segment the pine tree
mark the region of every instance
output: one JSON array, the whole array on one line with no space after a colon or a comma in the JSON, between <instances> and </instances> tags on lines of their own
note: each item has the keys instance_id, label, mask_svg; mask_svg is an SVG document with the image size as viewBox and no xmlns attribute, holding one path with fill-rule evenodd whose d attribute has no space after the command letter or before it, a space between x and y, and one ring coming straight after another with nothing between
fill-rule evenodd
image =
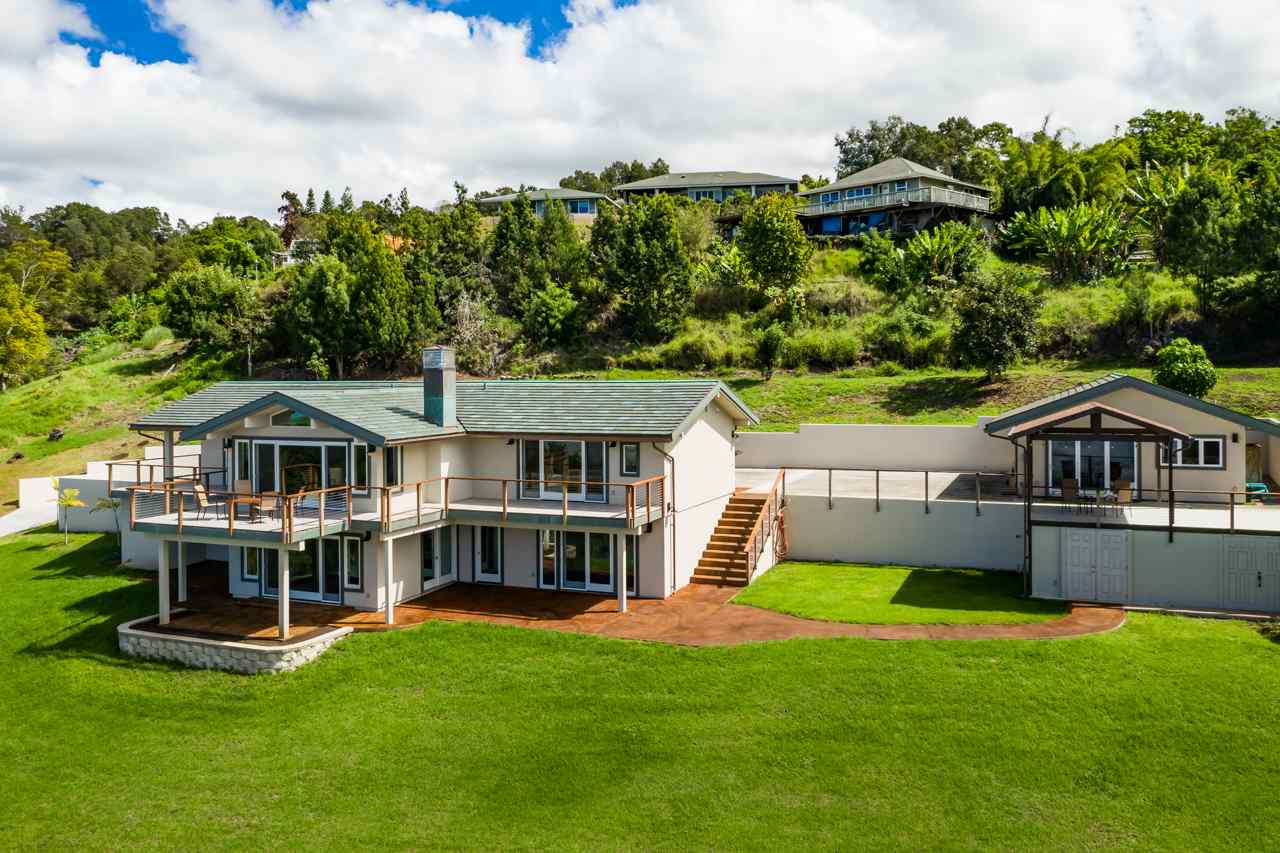
<instances>
[{"instance_id":1,"label":"pine tree","mask_svg":"<svg viewBox=\"0 0 1280 853\"><path fill-rule=\"evenodd\" d=\"M317 212L315 192L313 188L308 188L305 204L305 213L310 214L314 214Z\"/></svg>"},{"instance_id":2,"label":"pine tree","mask_svg":"<svg viewBox=\"0 0 1280 853\"><path fill-rule=\"evenodd\" d=\"M327 188L323 194L320 206L320 212L325 214L332 213L335 208L334 201L331 193Z\"/></svg>"}]
</instances>

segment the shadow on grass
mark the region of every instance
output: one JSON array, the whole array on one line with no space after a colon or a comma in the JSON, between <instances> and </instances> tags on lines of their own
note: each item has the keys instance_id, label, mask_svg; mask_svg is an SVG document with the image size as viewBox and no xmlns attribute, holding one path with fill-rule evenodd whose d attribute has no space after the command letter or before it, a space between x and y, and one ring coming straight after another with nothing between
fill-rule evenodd
<instances>
[{"instance_id":1,"label":"shadow on grass","mask_svg":"<svg viewBox=\"0 0 1280 853\"><path fill-rule=\"evenodd\" d=\"M925 378L889 386L883 406L889 412L896 415L909 416L943 410L959 408L974 408L999 397L1006 389L1001 382L989 383L982 377L951 377Z\"/></svg>"},{"instance_id":2,"label":"shadow on grass","mask_svg":"<svg viewBox=\"0 0 1280 853\"><path fill-rule=\"evenodd\" d=\"M890 599L892 604L926 609L1034 614L1063 612L1062 606L1056 603L1021 598L1022 586L1021 576L1011 572L953 569L914 569Z\"/></svg>"}]
</instances>

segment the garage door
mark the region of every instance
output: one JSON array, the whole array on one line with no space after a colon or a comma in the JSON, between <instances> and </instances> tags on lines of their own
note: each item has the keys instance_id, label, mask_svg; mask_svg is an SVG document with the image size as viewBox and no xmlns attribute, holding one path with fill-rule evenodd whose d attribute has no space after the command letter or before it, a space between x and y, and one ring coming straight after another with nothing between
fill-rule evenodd
<instances>
[{"instance_id":1,"label":"garage door","mask_svg":"<svg viewBox=\"0 0 1280 853\"><path fill-rule=\"evenodd\" d=\"M1062 528L1062 572L1067 596L1074 600L1123 603L1129 600L1129 531Z\"/></svg>"}]
</instances>

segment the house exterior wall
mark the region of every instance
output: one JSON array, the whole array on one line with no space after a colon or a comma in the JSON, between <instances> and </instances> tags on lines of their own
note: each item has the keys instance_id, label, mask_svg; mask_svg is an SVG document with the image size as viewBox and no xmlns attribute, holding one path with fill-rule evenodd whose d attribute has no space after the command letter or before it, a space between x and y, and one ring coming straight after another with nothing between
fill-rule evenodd
<instances>
[{"instance_id":1,"label":"house exterior wall","mask_svg":"<svg viewBox=\"0 0 1280 853\"><path fill-rule=\"evenodd\" d=\"M1014 450L1008 441L987 435L982 428L988 417L973 426L876 424L801 424L796 432L746 432L738 434L736 466L740 468L828 468L924 470L955 472L979 471L993 473L1010 471L1014 462Z\"/></svg>"},{"instance_id":2,"label":"house exterior wall","mask_svg":"<svg viewBox=\"0 0 1280 853\"><path fill-rule=\"evenodd\" d=\"M978 516L972 502L950 501L931 501L926 515L923 500L881 499L881 512L876 512L875 498L833 497L830 510L826 496L788 496L785 512L789 544L788 559L989 569L1019 571L1023 561L1022 533L1024 508L1019 504L986 504Z\"/></svg>"},{"instance_id":3,"label":"house exterior wall","mask_svg":"<svg viewBox=\"0 0 1280 853\"><path fill-rule=\"evenodd\" d=\"M675 565L667 568L674 576L674 585L677 590L687 584L735 488L733 420L713 403L668 452L675 461L674 493L676 505L674 522L676 545ZM673 499L669 493L668 504Z\"/></svg>"},{"instance_id":4,"label":"house exterior wall","mask_svg":"<svg viewBox=\"0 0 1280 853\"><path fill-rule=\"evenodd\" d=\"M1245 477L1246 428L1231 421L1194 409L1135 388L1123 388L1101 396L1094 401L1185 431L1194 436L1223 437L1224 468L1218 469L1174 467L1174 487L1180 499L1226 502L1226 495L1209 495L1202 492L1244 491ZM1157 482L1158 447L1154 444L1149 443L1139 445L1141 489L1168 488L1167 472L1162 465ZM1038 486L1046 486L1048 469L1047 448L1044 442L1035 442L1033 447L1034 461L1033 482ZM1233 444L1231 439L1234 432L1239 440ZM1153 490L1148 499L1157 499ZM1167 500L1167 494L1158 499Z\"/></svg>"}]
</instances>

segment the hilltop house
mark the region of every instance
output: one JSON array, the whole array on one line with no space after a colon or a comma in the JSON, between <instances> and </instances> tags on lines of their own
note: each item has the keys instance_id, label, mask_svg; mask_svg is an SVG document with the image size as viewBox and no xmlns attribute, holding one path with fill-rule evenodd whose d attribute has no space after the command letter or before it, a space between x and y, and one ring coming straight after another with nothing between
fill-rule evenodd
<instances>
[{"instance_id":1,"label":"hilltop house","mask_svg":"<svg viewBox=\"0 0 1280 853\"><path fill-rule=\"evenodd\" d=\"M990 212L991 188L963 181L901 157L897 157L876 164L823 187L797 193L807 203L796 211L809 235L831 235L858 234L875 228L903 235L925 229L948 219L966 219Z\"/></svg>"},{"instance_id":2,"label":"hilltop house","mask_svg":"<svg viewBox=\"0 0 1280 853\"><path fill-rule=\"evenodd\" d=\"M795 192L798 187L798 179L753 172L715 171L673 173L644 179L616 186L615 190L627 201L636 196L658 194L662 193L685 196L695 201L709 200L719 202L727 201L735 192L745 192L754 198L771 193Z\"/></svg>"},{"instance_id":3,"label":"hilltop house","mask_svg":"<svg viewBox=\"0 0 1280 853\"><path fill-rule=\"evenodd\" d=\"M561 203L574 220L585 218L585 221L592 221L597 214L601 204L615 204L612 200L602 194L579 190L558 187L552 188L526 190L522 193L514 193L475 199L475 203L482 212L489 215L499 215L503 205L514 201L522 194L528 198L533 206L535 214L541 217L545 215L548 203Z\"/></svg>"},{"instance_id":4,"label":"hilltop house","mask_svg":"<svg viewBox=\"0 0 1280 853\"><path fill-rule=\"evenodd\" d=\"M385 612L392 624L396 604L455 581L618 596L665 597L692 581L746 583L759 565L743 553L764 545L742 541L763 510L764 501L735 499L734 435L757 417L720 381L456 381L452 350L436 346L424 351L424 381L242 381L218 383L139 419L131 429L201 443L200 466L115 492L125 499L130 534L150 538L162 577L161 624L168 620L169 566L178 566L177 598L186 599L185 567L196 560L224 562L231 596L281 601L280 631L288 634L288 599ZM721 549L710 541L729 508L742 535Z\"/></svg>"}]
</instances>

